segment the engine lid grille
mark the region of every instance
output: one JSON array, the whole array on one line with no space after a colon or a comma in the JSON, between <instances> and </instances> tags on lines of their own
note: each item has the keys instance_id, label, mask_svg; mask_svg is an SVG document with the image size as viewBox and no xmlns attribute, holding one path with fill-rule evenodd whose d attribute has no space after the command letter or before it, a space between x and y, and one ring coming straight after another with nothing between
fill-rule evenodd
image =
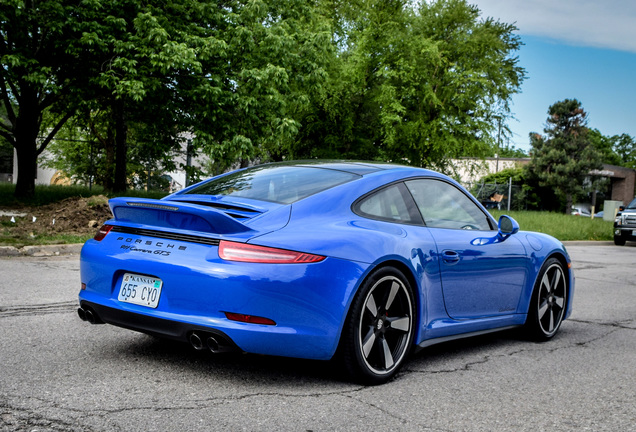
<instances>
[{"instance_id":1,"label":"engine lid grille","mask_svg":"<svg viewBox=\"0 0 636 432\"><path fill-rule=\"evenodd\" d=\"M219 241L220 240L206 237L180 233L157 230L146 229L115 225L110 232L115 232L125 234L144 236L179 241L202 244L215 246L219 246Z\"/></svg>"}]
</instances>

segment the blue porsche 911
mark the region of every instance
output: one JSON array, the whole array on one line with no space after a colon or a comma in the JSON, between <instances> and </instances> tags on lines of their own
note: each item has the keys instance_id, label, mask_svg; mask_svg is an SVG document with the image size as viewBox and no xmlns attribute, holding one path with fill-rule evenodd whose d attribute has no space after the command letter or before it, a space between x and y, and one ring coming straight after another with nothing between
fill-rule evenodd
<instances>
[{"instance_id":1,"label":"blue porsche 911","mask_svg":"<svg viewBox=\"0 0 636 432\"><path fill-rule=\"evenodd\" d=\"M192 186L161 199L116 198L109 201L114 218L101 227L95 238L86 242L81 253L80 318L93 323L106 323L149 334L188 342L195 348L327 360L337 356L353 380L368 384L381 384L394 376L412 350L448 340L520 326L536 340L550 340L570 313L575 283L568 254L561 242L544 234L520 231L517 223L506 215L495 221L482 205L453 180L434 171L397 165L355 162L319 162L309 161L266 164L224 174Z\"/></svg>"}]
</instances>

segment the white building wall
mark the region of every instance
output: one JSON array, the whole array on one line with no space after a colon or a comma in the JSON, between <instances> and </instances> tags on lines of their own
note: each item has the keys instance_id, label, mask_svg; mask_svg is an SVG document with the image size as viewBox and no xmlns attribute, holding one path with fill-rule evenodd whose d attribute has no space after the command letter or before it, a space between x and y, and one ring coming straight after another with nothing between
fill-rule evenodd
<instances>
[{"instance_id":1,"label":"white building wall","mask_svg":"<svg viewBox=\"0 0 636 432\"><path fill-rule=\"evenodd\" d=\"M472 184L480 181L481 178L489 174L496 173L505 169L514 168L527 164L530 160L529 158L487 158L483 159L467 158L461 158L452 160L455 177L464 185Z\"/></svg>"},{"instance_id":2,"label":"white building wall","mask_svg":"<svg viewBox=\"0 0 636 432\"><path fill-rule=\"evenodd\" d=\"M42 185L51 185L51 180L57 171L54 169L41 167L38 160L38 164L36 174L35 184ZM12 183L16 183L18 176L18 166L17 153L14 148L13 169Z\"/></svg>"}]
</instances>

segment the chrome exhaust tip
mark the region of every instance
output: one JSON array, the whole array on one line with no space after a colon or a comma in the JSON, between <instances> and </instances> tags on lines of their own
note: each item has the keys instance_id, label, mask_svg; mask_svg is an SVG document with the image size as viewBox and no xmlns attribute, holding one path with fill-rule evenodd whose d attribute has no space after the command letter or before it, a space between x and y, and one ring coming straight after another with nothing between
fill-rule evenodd
<instances>
[{"instance_id":1,"label":"chrome exhaust tip","mask_svg":"<svg viewBox=\"0 0 636 432\"><path fill-rule=\"evenodd\" d=\"M192 333L189 338L189 341L192 346L195 350L201 350L205 347L204 346L203 342L200 336L196 333Z\"/></svg>"}]
</instances>

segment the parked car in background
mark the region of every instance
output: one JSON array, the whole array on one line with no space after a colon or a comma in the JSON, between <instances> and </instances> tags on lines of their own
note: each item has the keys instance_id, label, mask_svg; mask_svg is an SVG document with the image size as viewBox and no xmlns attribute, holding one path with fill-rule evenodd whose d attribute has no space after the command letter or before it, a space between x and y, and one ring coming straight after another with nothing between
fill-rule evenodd
<instances>
[{"instance_id":1,"label":"parked car in background","mask_svg":"<svg viewBox=\"0 0 636 432\"><path fill-rule=\"evenodd\" d=\"M573 206L571 212L572 215L582 216L591 217L591 213L589 209L582 207L577 206Z\"/></svg>"},{"instance_id":2,"label":"parked car in background","mask_svg":"<svg viewBox=\"0 0 636 432\"><path fill-rule=\"evenodd\" d=\"M636 198L625 207L620 207L614 221L614 244L620 246L625 245L626 241L636 241Z\"/></svg>"}]
</instances>

